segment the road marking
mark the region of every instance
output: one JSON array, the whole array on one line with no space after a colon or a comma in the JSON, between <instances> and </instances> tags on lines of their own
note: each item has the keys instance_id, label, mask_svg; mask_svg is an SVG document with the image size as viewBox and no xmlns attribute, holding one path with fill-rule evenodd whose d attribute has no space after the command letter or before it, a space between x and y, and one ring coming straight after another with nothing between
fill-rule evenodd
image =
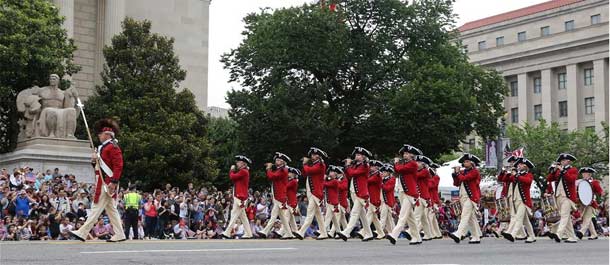
<instances>
[{"instance_id":1,"label":"road marking","mask_svg":"<svg viewBox=\"0 0 610 265\"><path fill-rule=\"evenodd\" d=\"M272 251L281 250L279 251L286 250L295 250L298 248L233 248L229 249L192 249L160 250L136 250L114 251L95 251L79 252L82 254L107 254L128 253L146 253L169 252L211 252L234 251Z\"/></svg>"}]
</instances>

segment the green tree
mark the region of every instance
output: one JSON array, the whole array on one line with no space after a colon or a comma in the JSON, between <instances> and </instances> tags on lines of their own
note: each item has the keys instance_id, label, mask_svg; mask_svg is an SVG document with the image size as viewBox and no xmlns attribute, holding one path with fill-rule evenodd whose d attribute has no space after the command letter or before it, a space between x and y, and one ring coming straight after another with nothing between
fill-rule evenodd
<instances>
[{"instance_id":1,"label":"green tree","mask_svg":"<svg viewBox=\"0 0 610 265\"><path fill-rule=\"evenodd\" d=\"M49 75L55 73L61 76L65 74L71 75L77 72L80 68L73 63L73 52L77 49L72 40L68 39L66 31L62 27L63 18L59 16L58 11L50 1L28 0L0 0L0 153L12 151L16 145L19 128L18 121L20 116L16 108L16 97L19 92L35 85L39 86L48 85ZM61 88L66 88L69 84L63 83Z\"/></svg>"},{"instance_id":2,"label":"green tree","mask_svg":"<svg viewBox=\"0 0 610 265\"><path fill-rule=\"evenodd\" d=\"M590 166L595 168L599 171L595 176L597 179L608 174L608 146L607 125L604 125L606 133L605 136L600 136L592 130L581 130L570 132L564 131L560 129L558 124L554 122L550 124L541 119L537 125L527 124L523 126L509 126L507 129L507 136L510 137L512 148L524 147L524 156L534 163L536 167L533 171L537 185L544 191L547 185L546 176L548 173L548 168L557 158L560 153L566 152L575 155L577 159L573 165L577 167Z\"/></svg>"},{"instance_id":3,"label":"green tree","mask_svg":"<svg viewBox=\"0 0 610 265\"><path fill-rule=\"evenodd\" d=\"M246 89L228 92L227 102L233 107L229 114L238 124L238 133L244 149L260 165L270 158L272 152L280 150L293 157L300 157L312 145L325 149L332 157L333 162L337 162L349 154L354 146L361 145L371 149L380 159L392 158L403 143L416 145L432 158L456 149L459 141L474 129L484 137L497 135L496 120L503 114L502 97L507 88L499 75L468 63L466 55L455 41L452 1L417 1L409 6L398 0L354 0L340 2L337 13L321 8L316 4L251 14L244 19L246 25L245 38L239 47L224 55L222 60L231 74L231 81L239 82Z\"/></svg>"},{"instance_id":4,"label":"green tree","mask_svg":"<svg viewBox=\"0 0 610 265\"><path fill-rule=\"evenodd\" d=\"M228 177L230 167L235 163L234 155L240 154L239 139L237 136L237 125L235 121L227 118L217 118L209 117L208 134L212 149L211 156L215 159L218 170L219 168L220 175L214 184L220 189L222 189L230 187L231 183Z\"/></svg>"},{"instance_id":5,"label":"green tree","mask_svg":"<svg viewBox=\"0 0 610 265\"><path fill-rule=\"evenodd\" d=\"M102 75L103 86L97 88L97 94L89 99L85 109L91 122L104 117L115 117L120 120L121 132L118 137L124 153L125 168L124 173L126 178L131 181L140 181L147 188L158 187L166 183L178 186L185 186L189 181L198 184L209 184L216 180L217 174L215 163L210 157L212 149L207 137L207 117L196 105L193 94L187 89L177 92L178 84L185 79L186 72L180 68L178 59L173 50L173 39L151 33L151 22L146 20L141 22L128 18L122 22L123 31L112 38L112 43L103 50L106 61Z\"/></svg>"}]
</instances>

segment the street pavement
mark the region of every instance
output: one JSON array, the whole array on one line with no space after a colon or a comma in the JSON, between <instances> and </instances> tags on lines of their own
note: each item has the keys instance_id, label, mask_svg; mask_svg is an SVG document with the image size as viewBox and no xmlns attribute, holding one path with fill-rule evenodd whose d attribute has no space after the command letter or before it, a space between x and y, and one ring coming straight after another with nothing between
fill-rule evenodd
<instances>
[{"instance_id":1,"label":"street pavement","mask_svg":"<svg viewBox=\"0 0 610 265\"><path fill-rule=\"evenodd\" d=\"M118 243L110 243L95 241L83 243L79 241L15 242L0 242L0 265L27 264L83 264L87 265L142 264L432 264L609 264L609 242L607 238L591 241L583 240L576 244L558 243L545 238L539 238L535 244L525 244L522 240L512 243L502 239L484 238L479 245L467 244L467 240L457 244L448 239L430 241L420 245L410 246L406 240L399 240L394 247L386 240L364 242L354 239L345 242L338 240L302 240L198 240L150 241L129 241Z\"/></svg>"}]
</instances>

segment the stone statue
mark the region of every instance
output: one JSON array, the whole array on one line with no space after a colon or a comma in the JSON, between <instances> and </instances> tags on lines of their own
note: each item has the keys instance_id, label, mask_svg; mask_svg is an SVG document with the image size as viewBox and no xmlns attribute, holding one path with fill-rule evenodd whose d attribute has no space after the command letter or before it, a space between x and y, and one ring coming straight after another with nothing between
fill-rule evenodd
<instances>
[{"instance_id":1,"label":"stone statue","mask_svg":"<svg viewBox=\"0 0 610 265\"><path fill-rule=\"evenodd\" d=\"M75 108L75 103L78 96L77 90L73 87L64 91L59 88L60 77L55 74L51 74L49 80L50 85L43 87L36 86L21 91L17 96L17 107L18 111L24 114L25 120L20 121L20 130L19 139L23 140L34 137L63 138L68 138L75 139L74 135L76 127L76 120L78 112Z\"/></svg>"}]
</instances>

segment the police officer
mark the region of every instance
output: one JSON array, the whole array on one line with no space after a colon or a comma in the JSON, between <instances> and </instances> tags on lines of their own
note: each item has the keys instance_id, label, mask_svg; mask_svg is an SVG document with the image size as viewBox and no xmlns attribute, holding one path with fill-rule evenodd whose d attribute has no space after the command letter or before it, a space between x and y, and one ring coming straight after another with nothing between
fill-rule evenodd
<instances>
[{"instance_id":1,"label":"police officer","mask_svg":"<svg viewBox=\"0 0 610 265\"><path fill-rule=\"evenodd\" d=\"M133 229L133 239L138 239L138 218L139 210L141 206L141 199L142 199L141 195L137 193L136 186L137 185L133 184L128 187L128 192L124 195L123 199L125 204L125 237L129 239L130 229Z\"/></svg>"}]
</instances>

